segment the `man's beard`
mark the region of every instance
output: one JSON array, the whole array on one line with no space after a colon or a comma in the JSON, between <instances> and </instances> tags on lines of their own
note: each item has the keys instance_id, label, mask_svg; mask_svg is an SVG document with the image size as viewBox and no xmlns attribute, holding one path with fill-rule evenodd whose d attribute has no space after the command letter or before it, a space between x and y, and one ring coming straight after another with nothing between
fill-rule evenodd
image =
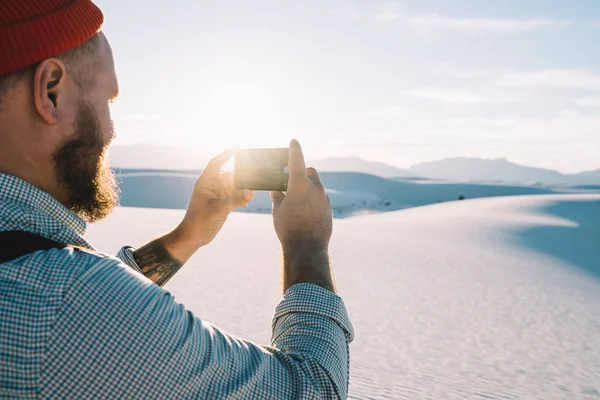
<instances>
[{"instance_id":1,"label":"man's beard","mask_svg":"<svg viewBox=\"0 0 600 400\"><path fill-rule=\"evenodd\" d=\"M75 133L54 155L58 180L68 192L68 199L65 206L88 222L94 222L105 218L114 208L117 204L119 199L119 191L115 176L109 166L107 147L103 142L100 124L92 108L87 103L81 102Z\"/></svg>"}]
</instances>

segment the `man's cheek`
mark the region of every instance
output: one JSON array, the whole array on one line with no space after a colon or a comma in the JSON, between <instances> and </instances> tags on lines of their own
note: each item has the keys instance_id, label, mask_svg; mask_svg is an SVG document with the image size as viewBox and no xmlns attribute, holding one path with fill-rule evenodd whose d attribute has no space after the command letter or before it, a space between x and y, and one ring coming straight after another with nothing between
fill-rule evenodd
<instances>
[{"instance_id":1,"label":"man's cheek","mask_svg":"<svg viewBox=\"0 0 600 400\"><path fill-rule=\"evenodd\" d=\"M97 116L101 131L102 137L102 142L104 146L108 146L113 139L115 135L114 122L112 118L110 110L110 106L108 104L102 106L101 109L97 111Z\"/></svg>"},{"instance_id":2,"label":"man's cheek","mask_svg":"<svg viewBox=\"0 0 600 400\"><path fill-rule=\"evenodd\" d=\"M102 142L105 147L109 146L112 141L115 137L115 127L114 123L112 119L106 118L108 119L103 119L101 123L102 137Z\"/></svg>"},{"instance_id":3,"label":"man's cheek","mask_svg":"<svg viewBox=\"0 0 600 400\"><path fill-rule=\"evenodd\" d=\"M116 129L114 120L112 116L113 115L112 110L113 104L109 102L108 109L108 115L109 127L110 137L113 141L116 137Z\"/></svg>"},{"instance_id":4,"label":"man's cheek","mask_svg":"<svg viewBox=\"0 0 600 400\"><path fill-rule=\"evenodd\" d=\"M116 139L116 130L114 122L114 121L111 117L109 125L110 135L110 139L111 141L115 139Z\"/></svg>"}]
</instances>

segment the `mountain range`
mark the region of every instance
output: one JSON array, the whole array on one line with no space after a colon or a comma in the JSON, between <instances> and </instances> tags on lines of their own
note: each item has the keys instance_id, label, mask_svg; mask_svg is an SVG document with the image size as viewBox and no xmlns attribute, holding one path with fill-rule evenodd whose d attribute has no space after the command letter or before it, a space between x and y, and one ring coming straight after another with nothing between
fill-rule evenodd
<instances>
[{"instance_id":1,"label":"mountain range","mask_svg":"<svg viewBox=\"0 0 600 400\"><path fill-rule=\"evenodd\" d=\"M346 157L344 158L329 158L310 162L311 165L321 171L352 172L361 172L388 178L421 178L439 180L464 181L503 182L510 183L587 185L600 184L600 170L584 172L577 174L564 174L554 170L524 166L511 162L506 159L493 159L471 158L464 157L447 159L417 164L407 169L398 168L382 163L368 161L355 157Z\"/></svg>"},{"instance_id":2,"label":"mountain range","mask_svg":"<svg viewBox=\"0 0 600 400\"><path fill-rule=\"evenodd\" d=\"M446 159L416 164L409 168L400 168L380 162L365 160L358 157L337 157L310 161L306 164L324 172L358 172L388 178L444 180L464 182L478 181L489 182L522 183L529 184L600 185L600 169L576 174L564 174L554 170L530 167L514 163L504 158L496 159L471 158L463 157ZM111 163L115 169L144 169L197 170L202 168L211 157L207 154L167 146L145 145L134 146L113 146L110 153Z\"/></svg>"}]
</instances>

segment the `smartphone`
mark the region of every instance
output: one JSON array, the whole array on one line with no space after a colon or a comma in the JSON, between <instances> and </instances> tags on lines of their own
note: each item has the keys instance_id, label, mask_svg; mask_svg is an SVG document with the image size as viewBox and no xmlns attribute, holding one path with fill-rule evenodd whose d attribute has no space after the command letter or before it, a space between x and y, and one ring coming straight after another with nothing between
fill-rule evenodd
<instances>
[{"instance_id":1,"label":"smartphone","mask_svg":"<svg viewBox=\"0 0 600 400\"><path fill-rule=\"evenodd\" d=\"M289 175L288 166L289 148L274 148L272 149L246 149L238 150L235 156L234 179L235 185L237 189L249 189L259 191L287 191Z\"/></svg>"}]
</instances>

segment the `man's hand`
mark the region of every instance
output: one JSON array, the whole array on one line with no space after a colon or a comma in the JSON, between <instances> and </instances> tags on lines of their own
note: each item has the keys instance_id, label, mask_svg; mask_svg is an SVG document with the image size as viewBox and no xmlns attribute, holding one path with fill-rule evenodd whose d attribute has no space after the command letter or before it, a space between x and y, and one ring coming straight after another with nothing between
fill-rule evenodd
<instances>
[{"instance_id":1,"label":"man's hand","mask_svg":"<svg viewBox=\"0 0 600 400\"><path fill-rule=\"evenodd\" d=\"M245 208L255 195L252 190L237 190L234 185L233 173L220 173L221 168L234 154L236 149L230 149L211 160L196 183L193 193L184 218L180 225L169 235L165 239L165 247L173 257L184 263L201 247L210 243L216 236L221 229L230 213L237 208Z\"/></svg>"},{"instance_id":2,"label":"man's hand","mask_svg":"<svg viewBox=\"0 0 600 400\"><path fill-rule=\"evenodd\" d=\"M316 170L312 168L306 169L303 153L299 142L294 140L290 143L289 158L289 179L287 195L280 192L272 192L274 226L282 246L284 259L284 294L287 289L295 284L304 282L315 283L335 293L335 289L329 261L328 248L332 232L332 215L330 202Z\"/></svg>"}]
</instances>

